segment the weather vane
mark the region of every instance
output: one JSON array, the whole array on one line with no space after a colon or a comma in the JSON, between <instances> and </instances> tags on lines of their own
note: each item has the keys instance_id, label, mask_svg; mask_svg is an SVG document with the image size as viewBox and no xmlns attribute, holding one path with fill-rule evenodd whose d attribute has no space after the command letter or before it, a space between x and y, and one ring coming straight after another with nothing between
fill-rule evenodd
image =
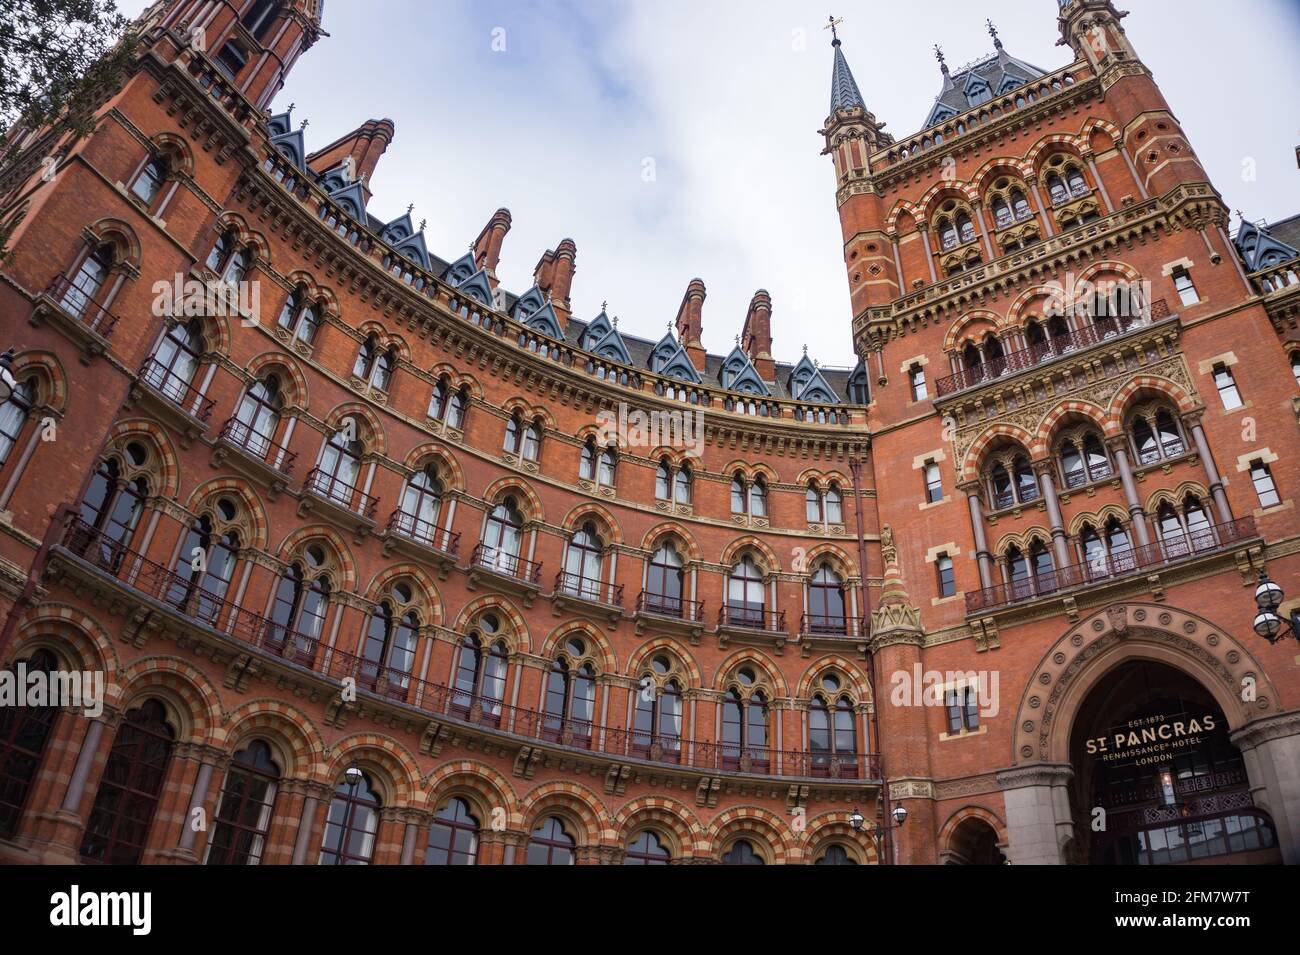
<instances>
[{"instance_id":1,"label":"weather vane","mask_svg":"<svg viewBox=\"0 0 1300 955\"><path fill-rule=\"evenodd\" d=\"M942 68L946 68L946 63L942 49L938 44L935 44L933 48L935 56Z\"/></svg>"},{"instance_id":2,"label":"weather vane","mask_svg":"<svg viewBox=\"0 0 1300 955\"><path fill-rule=\"evenodd\" d=\"M833 43L838 42L837 31L837 26L841 24L844 18L842 17L837 18L832 15L828 16L828 24L822 28L824 29L828 29L832 31Z\"/></svg>"}]
</instances>

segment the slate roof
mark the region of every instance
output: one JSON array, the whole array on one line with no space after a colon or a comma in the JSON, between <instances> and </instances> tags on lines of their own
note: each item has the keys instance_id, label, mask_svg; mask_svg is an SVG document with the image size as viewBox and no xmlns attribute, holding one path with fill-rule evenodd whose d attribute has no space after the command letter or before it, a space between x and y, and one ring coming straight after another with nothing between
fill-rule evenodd
<instances>
[{"instance_id":1,"label":"slate roof","mask_svg":"<svg viewBox=\"0 0 1300 955\"><path fill-rule=\"evenodd\" d=\"M1233 239L1233 243L1248 272L1255 272L1300 257L1300 214L1270 225L1243 221Z\"/></svg>"},{"instance_id":2,"label":"slate roof","mask_svg":"<svg viewBox=\"0 0 1300 955\"><path fill-rule=\"evenodd\" d=\"M999 45L997 52L950 75L945 71L943 84L924 126L928 128L997 96L1023 85L1033 79L1045 75L1046 71L1006 53Z\"/></svg>"}]
</instances>

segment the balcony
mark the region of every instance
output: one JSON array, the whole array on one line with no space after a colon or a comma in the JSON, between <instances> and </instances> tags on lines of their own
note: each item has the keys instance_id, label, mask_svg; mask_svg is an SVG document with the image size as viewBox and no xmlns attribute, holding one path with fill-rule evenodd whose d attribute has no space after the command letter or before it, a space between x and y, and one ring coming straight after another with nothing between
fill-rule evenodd
<instances>
[{"instance_id":1,"label":"balcony","mask_svg":"<svg viewBox=\"0 0 1300 955\"><path fill-rule=\"evenodd\" d=\"M268 487L268 498L273 500L286 489L296 461L296 454L239 421L232 416L224 424L212 451L211 462L214 467L220 467L227 462L236 470ZM238 453L232 455L228 452L232 449Z\"/></svg>"},{"instance_id":2,"label":"balcony","mask_svg":"<svg viewBox=\"0 0 1300 955\"><path fill-rule=\"evenodd\" d=\"M83 287L65 275L56 274L38 298L29 321L34 327L48 322L82 349L81 362L88 365L92 358L105 353L119 318L96 302L94 297L98 291Z\"/></svg>"},{"instance_id":3,"label":"balcony","mask_svg":"<svg viewBox=\"0 0 1300 955\"><path fill-rule=\"evenodd\" d=\"M361 491L353 485L319 468L315 468L307 475L298 509L300 517L321 505L337 519L353 528L355 541L360 544L367 533L375 527L374 515L379 499Z\"/></svg>"},{"instance_id":4,"label":"balcony","mask_svg":"<svg viewBox=\"0 0 1300 955\"><path fill-rule=\"evenodd\" d=\"M1086 563L1076 564L966 594L966 615L978 615L1049 597L1065 595L1079 587L1095 587L1185 562L1211 554L1220 553L1258 536L1253 517L1245 517L1229 523L1215 525L1191 532L1165 536L1149 544L1106 554Z\"/></svg>"},{"instance_id":5,"label":"balcony","mask_svg":"<svg viewBox=\"0 0 1300 955\"><path fill-rule=\"evenodd\" d=\"M439 579L445 579L454 562L459 549L460 534L447 529L438 528L435 524L398 508L392 512L382 534L384 555L388 556L393 550L401 550L413 557L436 564Z\"/></svg>"},{"instance_id":6,"label":"balcony","mask_svg":"<svg viewBox=\"0 0 1300 955\"><path fill-rule=\"evenodd\" d=\"M849 644L865 655L866 645L865 635L869 632L869 620L864 628L862 619L848 616L847 608L844 614L822 614L807 612L803 613L800 620L798 642L804 656L810 655L813 650L830 650L843 652Z\"/></svg>"},{"instance_id":7,"label":"balcony","mask_svg":"<svg viewBox=\"0 0 1300 955\"><path fill-rule=\"evenodd\" d=\"M419 679L408 673L323 644L317 638L281 626L263 616L242 609L220 595L189 587L189 581L104 536L101 532L74 517L51 552L50 584L69 577L68 586L100 588L114 600L133 596L143 609L174 618L198 641L222 641L222 651L239 650L229 672L236 675L234 687L245 691L250 676L269 667L280 668L268 677L316 696L323 680L334 690L348 677L379 707L393 707L392 715L408 721L412 710L429 719L422 749L435 755L449 735L465 736L464 730L481 732L501 747L515 747L521 760L548 758L549 748L568 750L572 755L556 754L570 766L578 752L699 775L718 772L798 779L828 779L878 785L881 778L879 757L873 754L844 754L752 747L635 731L508 705L505 701ZM320 694L337 700L337 691Z\"/></svg>"},{"instance_id":8,"label":"balcony","mask_svg":"<svg viewBox=\"0 0 1300 955\"><path fill-rule=\"evenodd\" d=\"M693 645L697 645L705 626L704 601L689 601L680 596L667 596L644 589L637 597L634 613L636 634L641 635L648 629L675 632L688 637Z\"/></svg>"},{"instance_id":9,"label":"balcony","mask_svg":"<svg viewBox=\"0 0 1300 955\"><path fill-rule=\"evenodd\" d=\"M777 653L781 653L789 637L786 627L785 610L771 610L761 606L749 604L725 603L720 607L717 626L720 645L725 646L731 641L772 647Z\"/></svg>"},{"instance_id":10,"label":"balcony","mask_svg":"<svg viewBox=\"0 0 1300 955\"><path fill-rule=\"evenodd\" d=\"M552 597L554 612L558 617L566 607L588 613L608 620L608 624L612 627L623 614L622 608L624 589L622 584L609 585L601 581L568 572L562 571L556 575Z\"/></svg>"},{"instance_id":11,"label":"balcony","mask_svg":"<svg viewBox=\"0 0 1300 955\"><path fill-rule=\"evenodd\" d=\"M484 573L492 576L494 586L500 586L522 597L526 606L531 606L533 599L541 590L542 563L531 561L495 547L479 542L472 553L466 583L467 589L475 590L483 580Z\"/></svg>"},{"instance_id":12,"label":"balcony","mask_svg":"<svg viewBox=\"0 0 1300 955\"><path fill-rule=\"evenodd\" d=\"M1152 323L1172 317L1166 301L1162 299L1152 303L1149 315L1120 318L1104 318L1064 335L1053 337L1049 340L1002 356L937 380L936 391L937 398L943 398L983 383L1044 365L1060 357L1084 350L1098 344L1118 339L1132 331L1151 327Z\"/></svg>"},{"instance_id":13,"label":"balcony","mask_svg":"<svg viewBox=\"0 0 1300 955\"><path fill-rule=\"evenodd\" d=\"M155 357L149 357L140 367L128 399L131 404L147 402L153 411L169 421L180 434L182 447L189 447L205 430L216 402L201 395L193 385L163 365Z\"/></svg>"}]
</instances>

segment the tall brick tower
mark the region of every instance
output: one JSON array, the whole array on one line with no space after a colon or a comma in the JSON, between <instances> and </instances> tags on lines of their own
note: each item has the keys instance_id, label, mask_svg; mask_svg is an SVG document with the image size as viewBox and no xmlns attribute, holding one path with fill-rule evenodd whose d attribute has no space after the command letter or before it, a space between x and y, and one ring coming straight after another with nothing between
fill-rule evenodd
<instances>
[{"instance_id":1,"label":"tall brick tower","mask_svg":"<svg viewBox=\"0 0 1300 955\"><path fill-rule=\"evenodd\" d=\"M1259 570L1294 577L1296 454L1295 382L1259 295L1228 240L1228 212L1109 0L1059 0L1060 41L1071 62L1046 70L1010 54L989 22L993 53L954 72L940 56L940 91L920 131L896 140L882 131L834 38L831 110L822 132L833 161L857 351L874 385L869 410L877 514L886 570L872 623L889 798L911 812L898 841L903 860L973 862L1148 861L1157 841L1234 827L1262 836L1217 843L1212 854L1259 853L1300 861L1300 806L1288 769L1300 753L1300 684L1285 652L1251 632L1252 588ZM1143 761L1126 752L1103 762L1088 744L1119 725L1173 726L1181 712L1206 712L1220 728L1186 758L1159 747ZM1100 831L1091 824L1099 809L1112 823ZM1267 694L1241 691L1268 681Z\"/></svg>"}]
</instances>

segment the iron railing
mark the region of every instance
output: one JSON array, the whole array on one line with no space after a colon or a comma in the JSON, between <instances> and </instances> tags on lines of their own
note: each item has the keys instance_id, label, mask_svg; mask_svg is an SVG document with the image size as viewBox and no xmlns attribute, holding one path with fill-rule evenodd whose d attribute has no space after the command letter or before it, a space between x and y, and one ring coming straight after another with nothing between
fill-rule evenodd
<instances>
[{"instance_id":1,"label":"iron railing","mask_svg":"<svg viewBox=\"0 0 1300 955\"><path fill-rule=\"evenodd\" d=\"M704 618L704 601L688 601L679 596L675 597L644 590L637 596L636 613L645 613L697 622L702 622Z\"/></svg>"},{"instance_id":2,"label":"iron railing","mask_svg":"<svg viewBox=\"0 0 1300 955\"><path fill-rule=\"evenodd\" d=\"M348 510L368 520L372 520L378 503L378 498L364 493L353 485L317 467L310 471L304 483L305 490Z\"/></svg>"},{"instance_id":3,"label":"iron railing","mask_svg":"<svg viewBox=\"0 0 1300 955\"><path fill-rule=\"evenodd\" d=\"M978 613L1056 593L1084 584L1093 584L1216 551L1256 536L1254 517L1245 517L1234 521L1184 533L1164 535L1152 543L1110 552L1087 562L1055 569L966 594L966 609L968 614Z\"/></svg>"},{"instance_id":4,"label":"iron railing","mask_svg":"<svg viewBox=\"0 0 1300 955\"><path fill-rule=\"evenodd\" d=\"M615 584L607 597L607 585L599 580L560 570L556 577L554 585L554 593L578 597L587 600L622 607L624 588L622 584Z\"/></svg>"},{"instance_id":5,"label":"iron railing","mask_svg":"<svg viewBox=\"0 0 1300 955\"><path fill-rule=\"evenodd\" d=\"M680 765L689 768L797 778L811 777L874 781L881 779L879 758L876 754L832 755L826 753L747 746L635 730L509 705L500 699L420 679L407 671L323 644L318 638L283 626L259 614L253 613L140 555L75 517L64 531L60 544L65 552L123 588L160 603L194 622L259 651L338 683L351 677L361 691L432 714L519 738L532 739L613 756Z\"/></svg>"},{"instance_id":6,"label":"iron railing","mask_svg":"<svg viewBox=\"0 0 1300 955\"><path fill-rule=\"evenodd\" d=\"M418 543L453 556L458 552L460 537L460 533L438 527L435 523L425 520L398 508L392 512L386 526L388 533L396 534Z\"/></svg>"},{"instance_id":7,"label":"iron railing","mask_svg":"<svg viewBox=\"0 0 1300 955\"><path fill-rule=\"evenodd\" d=\"M176 405L187 414L204 423L208 421L215 406L215 401L204 397L192 384L151 356L144 361L138 372L139 379L152 390Z\"/></svg>"},{"instance_id":8,"label":"iron railing","mask_svg":"<svg viewBox=\"0 0 1300 955\"><path fill-rule=\"evenodd\" d=\"M76 283L66 275L58 274L52 278L44 293L48 297L57 301L61 309L105 339L110 338L118 321L118 317L96 302L94 297L101 289L87 289Z\"/></svg>"},{"instance_id":9,"label":"iron railing","mask_svg":"<svg viewBox=\"0 0 1300 955\"><path fill-rule=\"evenodd\" d=\"M835 615L819 614L806 612L801 615L800 634L827 635L853 637L857 637L859 633L859 622L857 618L850 617L846 614Z\"/></svg>"},{"instance_id":10,"label":"iron railing","mask_svg":"<svg viewBox=\"0 0 1300 955\"><path fill-rule=\"evenodd\" d=\"M1170 314L1166 300L1162 299L1152 303L1149 315L1100 318L1070 332L987 361L937 380L935 384L937 397L943 397L987 381L1035 367L1053 359L1119 336L1136 327L1144 327L1148 322L1167 318Z\"/></svg>"},{"instance_id":11,"label":"iron railing","mask_svg":"<svg viewBox=\"0 0 1300 955\"><path fill-rule=\"evenodd\" d=\"M223 426L219 439L260 460L287 477L292 473L297 455L282 445L273 441L232 416Z\"/></svg>"},{"instance_id":12,"label":"iron railing","mask_svg":"<svg viewBox=\"0 0 1300 955\"><path fill-rule=\"evenodd\" d=\"M479 542L472 553L471 564L501 575L514 578L539 587L543 563L531 561L495 547Z\"/></svg>"},{"instance_id":13,"label":"iron railing","mask_svg":"<svg viewBox=\"0 0 1300 955\"><path fill-rule=\"evenodd\" d=\"M785 631L785 610L771 610L758 606L742 604L724 603L720 608L718 626L774 632Z\"/></svg>"}]
</instances>

